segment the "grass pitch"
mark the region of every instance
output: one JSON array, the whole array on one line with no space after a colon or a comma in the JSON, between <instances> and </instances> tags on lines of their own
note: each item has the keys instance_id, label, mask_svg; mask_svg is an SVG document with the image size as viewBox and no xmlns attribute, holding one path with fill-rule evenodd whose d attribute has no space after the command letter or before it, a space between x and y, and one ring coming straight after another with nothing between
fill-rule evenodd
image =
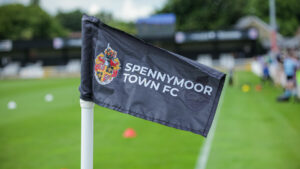
<instances>
[{"instance_id":1,"label":"grass pitch","mask_svg":"<svg viewBox=\"0 0 300 169\"><path fill-rule=\"evenodd\" d=\"M80 169L80 112L78 87L80 82L78 78L76 79L70 78L66 79L21 80L0 81L0 169ZM187 132L174 129L140 119L95 105L94 140L94 168L113 169L135 169L139 168L146 169L161 169L172 168L176 169L189 168L194 168L198 153L204 138L198 135ZM124 139L122 135L125 129L130 127L135 129L137 133L137 137L132 139ZM13 110L7 109L7 103L12 100L17 103L17 108ZM55 99L51 102L47 102L43 99L47 93L52 93Z\"/></svg>"},{"instance_id":2,"label":"grass pitch","mask_svg":"<svg viewBox=\"0 0 300 169\"><path fill-rule=\"evenodd\" d=\"M300 169L300 103L296 103L292 101L285 103L280 103L276 102L276 97L283 93L283 89L275 87L271 84L263 84L261 91L256 91L255 86L261 83L260 79L251 73L245 72L237 72L235 79L235 85L232 87L228 86L226 92L220 112L214 139L212 143L211 151L207 165L207 169L218 169L222 168L227 169ZM242 88L246 84L251 88L247 93L242 92Z\"/></svg>"},{"instance_id":3,"label":"grass pitch","mask_svg":"<svg viewBox=\"0 0 300 169\"><path fill-rule=\"evenodd\" d=\"M80 117L79 94L78 90L79 78L68 78L66 79L15 80L0 81L0 169L80 169ZM300 104L290 103L276 103L275 98L283 90L269 85L263 85L261 91L255 91L255 85L260 83L259 79L251 73L243 72L237 72L235 79L236 84L232 87L227 87L222 107L221 107L215 135L207 166L208 169L218 169L222 168L231 169L265 169L269 168L276 169L293 169L300 168ZM203 140L202 136L174 129L140 119L95 105L94 168L125 169L194 169ZM136 129L137 137L132 139L123 139L122 134L128 127ZM7 107L8 101L14 101L18 104L16 109L10 111ZM45 102L44 97L49 93L53 94L54 98L53 102ZM240 90L243 84L249 84L250 92L244 93Z\"/></svg>"}]
</instances>

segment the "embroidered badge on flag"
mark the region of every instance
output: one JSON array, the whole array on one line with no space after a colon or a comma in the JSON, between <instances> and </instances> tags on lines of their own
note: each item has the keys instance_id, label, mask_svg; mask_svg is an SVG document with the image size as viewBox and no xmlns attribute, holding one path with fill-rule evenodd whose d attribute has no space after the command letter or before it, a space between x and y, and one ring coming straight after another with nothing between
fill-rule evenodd
<instances>
[{"instance_id":1,"label":"embroidered badge on flag","mask_svg":"<svg viewBox=\"0 0 300 169\"><path fill-rule=\"evenodd\" d=\"M120 63L118 58L117 57L117 52L111 48L109 44L108 44L106 49L105 49L104 53L102 52L96 57L95 62L95 68L94 70L96 79L99 84L104 85L109 84L117 75L120 68Z\"/></svg>"}]
</instances>

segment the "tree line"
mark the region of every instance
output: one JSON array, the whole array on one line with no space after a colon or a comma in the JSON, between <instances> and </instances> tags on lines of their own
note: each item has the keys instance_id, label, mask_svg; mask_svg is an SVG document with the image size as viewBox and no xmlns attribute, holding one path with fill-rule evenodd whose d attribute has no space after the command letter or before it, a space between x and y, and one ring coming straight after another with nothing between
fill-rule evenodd
<instances>
[{"instance_id":1,"label":"tree line","mask_svg":"<svg viewBox=\"0 0 300 169\"><path fill-rule=\"evenodd\" d=\"M66 37L72 32L81 32L81 18L84 13L84 11L77 9L68 12L58 11L54 17L50 15L39 6L37 2L33 1L31 2L36 2L27 6L20 4L11 4L0 6L0 39L24 40L33 39L50 39L56 37ZM111 13L103 11L105 12L100 12L95 15L105 23L109 25L120 29L131 34L135 34L135 28L134 23L121 21L113 17Z\"/></svg>"},{"instance_id":2,"label":"tree line","mask_svg":"<svg viewBox=\"0 0 300 169\"><path fill-rule=\"evenodd\" d=\"M227 29L231 29L233 26L241 17L249 15L254 15L269 23L269 4L268 0L168 0L164 6L153 13L174 13L176 16L176 29L179 31L210 30ZM55 16L51 16L39 6L39 0L32 0L30 4L26 6L21 4L9 4L0 6L0 39L49 39L55 37L67 37L72 32L80 32L81 28L81 18L84 12L83 10L77 9L68 12L58 11ZM276 0L278 31L286 36L293 36L298 28L300 23L300 3L296 0ZM136 34L135 23L122 21L114 18L112 14L104 11L96 14L95 16L99 18L105 23L109 25L120 29L131 34Z\"/></svg>"},{"instance_id":3,"label":"tree line","mask_svg":"<svg viewBox=\"0 0 300 169\"><path fill-rule=\"evenodd\" d=\"M250 15L258 17L267 23L269 23L269 0L168 0L164 7L156 11L158 13L175 13L177 21L176 24L176 29L182 31L205 30L230 29L241 17ZM297 30L299 26L300 22L300 5L299 0L275 0L276 8L276 18L278 26L278 31L282 34L286 36L293 36Z\"/></svg>"}]
</instances>

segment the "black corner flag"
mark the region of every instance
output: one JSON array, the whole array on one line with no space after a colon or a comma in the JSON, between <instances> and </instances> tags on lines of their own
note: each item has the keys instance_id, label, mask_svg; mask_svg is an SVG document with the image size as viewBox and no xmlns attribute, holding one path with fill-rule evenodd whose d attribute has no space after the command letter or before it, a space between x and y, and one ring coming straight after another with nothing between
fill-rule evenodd
<instances>
[{"instance_id":1,"label":"black corner flag","mask_svg":"<svg viewBox=\"0 0 300 169\"><path fill-rule=\"evenodd\" d=\"M82 19L82 44L81 73L80 98L87 101L91 101L101 106L109 108L114 110L168 126L200 134L206 137L211 126L223 87L225 78L225 74L179 55L160 48L155 47L145 42L119 30L108 26L96 18L90 16L84 15Z\"/></svg>"}]
</instances>

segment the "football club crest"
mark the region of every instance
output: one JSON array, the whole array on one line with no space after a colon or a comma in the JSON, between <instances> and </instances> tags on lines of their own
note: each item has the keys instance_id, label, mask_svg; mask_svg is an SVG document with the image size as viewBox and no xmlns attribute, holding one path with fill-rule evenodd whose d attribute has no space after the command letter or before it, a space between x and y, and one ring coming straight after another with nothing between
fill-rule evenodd
<instances>
[{"instance_id":1,"label":"football club crest","mask_svg":"<svg viewBox=\"0 0 300 169\"><path fill-rule=\"evenodd\" d=\"M97 56L95 60L95 65L94 69L95 77L98 83L102 85L104 85L108 84L117 76L118 72L120 69L120 62L118 58L117 57L117 51L113 50L110 46L109 44L108 44L106 49Z\"/></svg>"}]
</instances>

